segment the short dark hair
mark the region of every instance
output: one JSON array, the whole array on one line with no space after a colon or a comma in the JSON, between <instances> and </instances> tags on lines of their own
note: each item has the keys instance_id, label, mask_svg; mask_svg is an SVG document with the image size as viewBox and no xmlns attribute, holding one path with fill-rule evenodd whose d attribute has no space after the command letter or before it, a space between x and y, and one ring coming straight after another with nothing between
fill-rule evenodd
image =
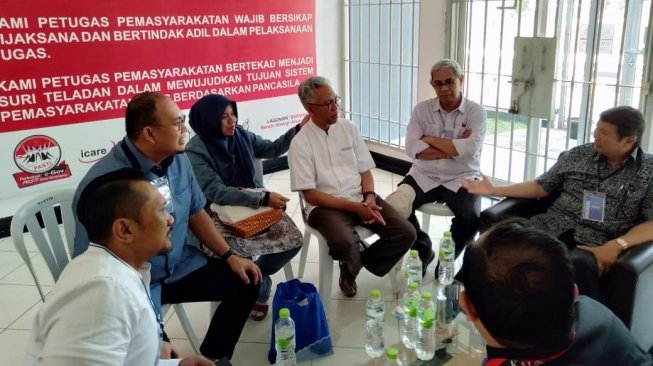
<instances>
[{"instance_id":1,"label":"short dark hair","mask_svg":"<svg viewBox=\"0 0 653 366\"><path fill-rule=\"evenodd\" d=\"M156 117L157 103L166 96L158 92L141 92L143 93L136 94L129 102L126 109L125 118L125 127L127 136L132 140L136 139L144 127L156 124L158 122Z\"/></svg>"},{"instance_id":2,"label":"short dark hair","mask_svg":"<svg viewBox=\"0 0 653 366\"><path fill-rule=\"evenodd\" d=\"M615 126L617 129L617 135L620 140L630 136L635 136L636 140L635 147L640 145L645 126L644 117L640 111L630 106L617 106L604 111L600 115L600 120Z\"/></svg>"},{"instance_id":3,"label":"short dark hair","mask_svg":"<svg viewBox=\"0 0 653 366\"><path fill-rule=\"evenodd\" d=\"M149 182L144 173L137 169L131 168L124 168L97 177L90 182L83 190L78 201L76 209L78 219L87 230L89 240L97 244L106 245L110 238L112 225L117 218L127 218L139 221L140 209L147 200L147 196L134 187L134 183L140 181Z\"/></svg>"},{"instance_id":4,"label":"short dark hair","mask_svg":"<svg viewBox=\"0 0 653 366\"><path fill-rule=\"evenodd\" d=\"M508 347L547 346L556 346L567 340L574 321L574 273L572 263L565 245L554 237L543 231L526 226L526 221L522 219L512 219L499 223L486 232L477 243L467 247L459 279L463 282L466 293L486 329L498 342Z\"/></svg>"}]
</instances>

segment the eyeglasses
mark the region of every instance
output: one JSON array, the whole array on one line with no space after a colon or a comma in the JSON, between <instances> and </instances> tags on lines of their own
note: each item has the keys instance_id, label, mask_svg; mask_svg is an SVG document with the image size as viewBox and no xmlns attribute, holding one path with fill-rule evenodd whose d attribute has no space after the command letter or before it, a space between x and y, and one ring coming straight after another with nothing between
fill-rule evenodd
<instances>
[{"instance_id":1,"label":"eyeglasses","mask_svg":"<svg viewBox=\"0 0 653 366\"><path fill-rule=\"evenodd\" d=\"M169 126L176 127L174 128L178 131L181 131L182 127L182 125L184 125L186 120L186 116L187 115L183 114L182 115L176 118L174 124L168 125L162 125L154 124L151 126L158 127L171 127Z\"/></svg>"},{"instance_id":2,"label":"eyeglasses","mask_svg":"<svg viewBox=\"0 0 653 366\"><path fill-rule=\"evenodd\" d=\"M336 96L335 98L325 101L327 102L321 103L305 103L308 105L319 107L326 107L329 109L334 109L338 106L341 99L341 98Z\"/></svg>"},{"instance_id":3,"label":"eyeglasses","mask_svg":"<svg viewBox=\"0 0 653 366\"><path fill-rule=\"evenodd\" d=\"M450 88L455 84L456 80L457 79L450 78L445 80L444 81L436 80L435 81L431 80L430 84L437 89L440 89L446 86L449 88Z\"/></svg>"}]
</instances>

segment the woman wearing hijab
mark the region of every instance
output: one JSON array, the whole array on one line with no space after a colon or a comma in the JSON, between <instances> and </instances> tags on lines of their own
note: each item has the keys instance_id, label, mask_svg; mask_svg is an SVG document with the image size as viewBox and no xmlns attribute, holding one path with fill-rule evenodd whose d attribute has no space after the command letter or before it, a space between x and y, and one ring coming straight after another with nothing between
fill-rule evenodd
<instances>
[{"instance_id":1,"label":"woman wearing hijab","mask_svg":"<svg viewBox=\"0 0 653 366\"><path fill-rule=\"evenodd\" d=\"M255 159L268 158L277 158L288 150L291 140L308 118L274 141L266 140L238 125L238 115L236 102L229 100L224 95L212 94L201 98L190 109L190 125L196 134L186 146L186 153L191 162L196 178L208 201L221 205L244 206L255 208L267 206L277 209L284 209L289 199L278 193L266 191L260 178L255 175ZM257 301L249 316L256 320L263 320L267 314L272 282L270 276L278 271L298 253L302 244L302 237L301 233L290 217L284 212L281 220L268 229L252 237L244 239L222 224L215 213L211 213L214 223L223 234L227 242L235 253L244 257L260 256L256 262L264 276ZM207 254L213 255L207 249Z\"/></svg>"}]
</instances>

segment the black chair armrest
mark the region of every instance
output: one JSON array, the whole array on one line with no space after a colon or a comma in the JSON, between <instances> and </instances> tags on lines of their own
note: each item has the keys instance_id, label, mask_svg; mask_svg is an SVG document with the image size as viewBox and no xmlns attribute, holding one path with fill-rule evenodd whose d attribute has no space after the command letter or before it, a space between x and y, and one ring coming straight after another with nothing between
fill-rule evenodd
<instances>
[{"instance_id":1,"label":"black chair armrest","mask_svg":"<svg viewBox=\"0 0 653 366\"><path fill-rule=\"evenodd\" d=\"M630 328L633 321L633 317L635 292L638 292L637 297L638 301L644 301L648 304L653 303L653 278L642 278L642 275L650 273L653 274L653 243L649 243L640 245L629 250L618 258L617 262L613 266L610 272L604 287L606 298L606 302L609 308ZM648 293L650 297L640 298L643 293ZM651 333L653 336L653 327ZM653 325L653 317L651 323Z\"/></svg>"},{"instance_id":2,"label":"black chair armrest","mask_svg":"<svg viewBox=\"0 0 653 366\"><path fill-rule=\"evenodd\" d=\"M480 215L480 231L483 232L495 223L504 219L511 217L520 217L529 218L537 214L545 212L552 203L554 198L547 196L547 197L540 199L507 198L496 204L482 211Z\"/></svg>"}]
</instances>

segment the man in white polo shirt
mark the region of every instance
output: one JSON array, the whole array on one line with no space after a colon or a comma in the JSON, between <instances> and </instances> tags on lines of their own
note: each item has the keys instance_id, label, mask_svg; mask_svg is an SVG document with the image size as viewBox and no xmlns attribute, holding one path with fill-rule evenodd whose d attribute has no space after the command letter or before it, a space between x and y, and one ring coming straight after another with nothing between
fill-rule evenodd
<instances>
[{"instance_id":1,"label":"man in white polo shirt","mask_svg":"<svg viewBox=\"0 0 653 366\"><path fill-rule=\"evenodd\" d=\"M371 171L375 164L357 128L352 122L339 117L338 99L326 78L314 76L302 82L298 89L299 98L311 119L292 140L288 155L292 191L300 191L307 203L308 224L319 231L326 239L331 257L340 262L340 275L339 286L346 297L355 296L357 291L355 279L362 267L378 276L385 276L414 243L416 235L413 226L374 192L374 183ZM353 228L357 225L362 225L379 235L380 239L361 252L360 239Z\"/></svg>"}]
</instances>

